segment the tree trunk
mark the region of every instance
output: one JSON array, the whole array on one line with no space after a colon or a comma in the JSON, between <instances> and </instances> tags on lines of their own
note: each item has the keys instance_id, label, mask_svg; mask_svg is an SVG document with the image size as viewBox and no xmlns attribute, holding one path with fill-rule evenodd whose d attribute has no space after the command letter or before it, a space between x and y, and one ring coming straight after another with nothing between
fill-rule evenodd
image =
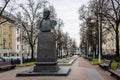
<instances>
[{"instance_id":1,"label":"tree trunk","mask_svg":"<svg viewBox=\"0 0 120 80\"><path fill-rule=\"evenodd\" d=\"M35 47L31 46L31 59L34 60L34 48Z\"/></svg>"},{"instance_id":2,"label":"tree trunk","mask_svg":"<svg viewBox=\"0 0 120 80\"><path fill-rule=\"evenodd\" d=\"M93 48L93 58L95 58L96 51L96 47L94 43Z\"/></svg>"},{"instance_id":3,"label":"tree trunk","mask_svg":"<svg viewBox=\"0 0 120 80\"><path fill-rule=\"evenodd\" d=\"M87 44L86 42L85 49L85 54L87 57Z\"/></svg>"},{"instance_id":4,"label":"tree trunk","mask_svg":"<svg viewBox=\"0 0 120 80\"><path fill-rule=\"evenodd\" d=\"M68 49L67 51L67 55L65 56L68 56Z\"/></svg>"},{"instance_id":5,"label":"tree trunk","mask_svg":"<svg viewBox=\"0 0 120 80\"><path fill-rule=\"evenodd\" d=\"M99 25L100 29L100 47L99 45L100 49L100 51L101 59L103 57L102 52L102 35L103 37L102 33L102 29L103 31L102 26L102 22L103 18L101 14L100 16L100 27Z\"/></svg>"},{"instance_id":6,"label":"tree trunk","mask_svg":"<svg viewBox=\"0 0 120 80\"><path fill-rule=\"evenodd\" d=\"M118 26L116 24L116 56L119 56L119 35Z\"/></svg>"},{"instance_id":7,"label":"tree trunk","mask_svg":"<svg viewBox=\"0 0 120 80\"><path fill-rule=\"evenodd\" d=\"M88 59L89 51L89 42L87 40L87 57Z\"/></svg>"}]
</instances>

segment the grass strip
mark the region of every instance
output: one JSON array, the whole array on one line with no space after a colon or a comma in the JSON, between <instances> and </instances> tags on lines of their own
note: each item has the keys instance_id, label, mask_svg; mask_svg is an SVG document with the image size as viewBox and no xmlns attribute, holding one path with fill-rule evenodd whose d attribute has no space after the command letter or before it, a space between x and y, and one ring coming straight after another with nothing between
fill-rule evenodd
<instances>
[{"instance_id":1,"label":"grass strip","mask_svg":"<svg viewBox=\"0 0 120 80\"><path fill-rule=\"evenodd\" d=\"M33 65L36 63L34 62L30 62L26 63L21 64L23 65L19 64L16 64L17 67L21 67Z\"/></svg>"}]
</instances>

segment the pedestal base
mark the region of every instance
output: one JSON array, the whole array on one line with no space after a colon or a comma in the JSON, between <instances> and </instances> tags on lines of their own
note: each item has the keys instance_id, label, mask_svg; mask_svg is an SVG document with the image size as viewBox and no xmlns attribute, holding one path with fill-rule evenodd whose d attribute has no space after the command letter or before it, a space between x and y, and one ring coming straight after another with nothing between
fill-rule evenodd
<instances>
[{"instance_id":1,"label":"pedestal base","mask_svg":"<svg viewBox=\"0 0 120 80\"><path fill-rule=\"evenodd\" d=\"M55 72L35 72L31 69L17 74L16 76L19 77L23 77L36 76L67 76L68 75L70 71L70 67L69 67L61 66L63 67L59 67L59 70Z\"/></svg>"},{"instance_id":2,"label":"pedestal base","mask_svg":"<svg viewBox=\"0 0 120 80\"><path fill-rule=\"evenodd\" d=\"M57 72L59 70L59 66L55 64L49 64L42 62L45 64L41 65L42 64L38 65L40 64L36 64L36 66L34 66L34 70L32 71L37 72ZM39 63L40 63L40 62L39 61Z\"/></svg>"}]
</instances>

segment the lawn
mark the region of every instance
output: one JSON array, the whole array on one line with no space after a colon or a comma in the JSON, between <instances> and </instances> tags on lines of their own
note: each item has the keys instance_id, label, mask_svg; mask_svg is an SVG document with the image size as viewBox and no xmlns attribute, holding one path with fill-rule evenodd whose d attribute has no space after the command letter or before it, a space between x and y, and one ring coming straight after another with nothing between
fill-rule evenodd
<instances>
[{"instance_id":1,"label":"lawn","mask_svg":"<svg viewBox=\"0 0 120 80\"><path fill-rule=\"evenodd\" d=\"M98 58L93 58L95 59L92 59L91 63L94 65L98 65L99 63L98 62ZM101 64L103 61L104 60L101 60Z\"/></svg>"},{"instance_id":2,"label":"lawn","mask_svg":"<svg viewBox=\"0 0 120 80\"><path fill-rule=\"evenodd\" d=\"M117 64L119 64L115 61L114 60L111 64L111 69L115 70L117 68ZM98 65L99 63L98 62L98 58L94 58L96 59L92 59L91 63L94 65ZM104 60L101 60L101 64L103 61Z\"/></svg>"},{"instance_id":3,"label":"lawn","mask_svg":"<svg viewBox=\"0 0 120 80\"><path fill-rule=\"evenodd\" d=\"M20 64L15 65L18 67L27 66L34 65L36 63L34 62L27 62L29 63L23 63L22 65Z\"/></svg>"}]
</instances>

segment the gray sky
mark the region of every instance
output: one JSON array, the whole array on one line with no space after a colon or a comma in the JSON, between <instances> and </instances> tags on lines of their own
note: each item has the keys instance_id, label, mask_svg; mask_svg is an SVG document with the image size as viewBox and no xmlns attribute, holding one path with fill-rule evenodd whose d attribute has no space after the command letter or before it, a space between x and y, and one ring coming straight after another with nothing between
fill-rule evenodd
<instances>
[{"instance_id":1,"label":"gray sky","mask_svg":"<svg viewBox=\"0 0 120 80\"><path fill-rule=\"evenodd\" d=\"M78 46L79 44L80 39L79 30L80 30L79 25L80 22L78 18L79 18L78 10L79 8L82 4L86 4L87 6L87 2L90 0L49 0L50 3L54 5L52 6L54 6L57 13L57 17L62 19L65 25L64 26L63 30L64 32L68 32L71 38L75 39L77 43Z\"/></svg>"},{"instance_id":2,"label":"gray sky","mask_svg":"<svg viewBox=\"0 0 120 80\"><path fill-rule=\"evenodd\" d=\"M57 18L59 18L63 20L64 24L63 30L64 32L68 32L70 37L73 39L75 39L77 43L78 46L80 41L79 29L80 31L79 25L80 21L79 20L79 16L78 11L79 7L83 4L87 5L87 2L90 0L48 0L50 3L51 4L53 5L55 9L57 14ZM17 0L21 3L22 2L23 3L27 2L25 1L27 0Z\"/></svg>"}]
</instances>

